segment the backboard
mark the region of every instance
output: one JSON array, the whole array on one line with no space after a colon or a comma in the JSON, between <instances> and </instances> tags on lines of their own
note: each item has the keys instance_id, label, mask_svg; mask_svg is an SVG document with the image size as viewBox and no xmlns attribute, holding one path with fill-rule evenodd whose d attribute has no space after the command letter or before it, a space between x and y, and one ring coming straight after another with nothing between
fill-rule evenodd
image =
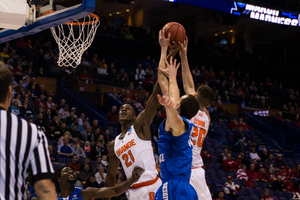
<instances>
[{"instance_id":1,"label":"backboard","mask_svg":"<svg viewBox=\"0 0 300 200\"><path fill-rule=\"evenodd\" d=\"M94 12L96 4L95 3L96 0L28 0L29 13L27 19L26 24L17 30L6 29L0 30L0 44L5 42L25 36L37 33L46 29L82 18Z\"/></svg>"}]
</instances>

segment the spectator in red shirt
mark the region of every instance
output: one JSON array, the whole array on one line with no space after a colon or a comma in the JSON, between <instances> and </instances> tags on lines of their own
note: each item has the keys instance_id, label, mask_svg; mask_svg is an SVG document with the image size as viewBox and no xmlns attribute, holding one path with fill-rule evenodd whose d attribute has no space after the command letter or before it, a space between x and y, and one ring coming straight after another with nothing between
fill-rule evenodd
<instances>
[{"instance_id":1,"label":"spectator in red shirt","mask_svg":"<svg viewBox=\"0 0 300 200\"><path fill-rule=\"evenodd\" d=\"M296 117L293 121L293 122L296 126L300 128L300 122L299 115L296 115Z\"/></svg>"},{"instance_id":2,"label":"spectator in red shirt","mask_svg":"<svg viewBox=\"0 0 300 200\"><path fill-rule=\"evenodd\" d=\"M42 94L41 93L39 100L38 98L35 102L35 108L39 108L41 105L43 109L46 109L47 107L47 105L44 99L45 99L45 96Z\"/></svg>"},{"instance_id":3,"label":"spectator in red shirt","mask_svg":"<svg viewBox=\"0 0 300 200\"><path fill-rule=\"evenodd\" d=\"M283 177L282 178L282 180L285 180L286 176L285 171L285 167L283 166L281 166L280 171L276 173L276 178L279 176Z\"/></svg>"},{"instance_id":4,"label":"spectator in red shirt","mask_svg":"<svg viewBox=\"0 0 300 200\"><path fill-rule=\"evenodd\" d=\"M227 186L227 187L224 187L224 191L227 196L233 200L236 200L238 197L237 192L238 194L238 189L242 188L237 184L232 181L232 176L227 176L227 183L226 181L225 186ZM232 189L233 191L229 190ZM234 190L236 192L233 192ZM228 186L229 188L227 188Z\"/></svg>"},{"instance_id":5,"label":"spectator in red shirt","mask_svg":"<svg viewBox=\"0 0 300 200\"><path fill-rule=\"evenodd\" d=\"M80 76L80 80L86 82L91 82L92 84L92 81L89 75L88 75L86 70L84 70L82 75L81 73Z\"/></svg>"},{"instance_id":6,"label":"spectator in red shirt","mask_svg":"<svg viewBox=\"0 0 300 200\"><path fill-rule=\"evenodd\" d=\"M265 82L265 86L267 87L271 87L272 85L272 81L271 83L269 76Z\"/></svg>"},{"instance_id":7,"label":"spectator in red shirt","mask_svg":"<svg viewBox=\"0 0 300 200\"><path fill-rule=\"evenodd\" d=\"M274 174L274 169L273 168L269 168L268 173L268 182L274 182L276 179L275 172Z\"/></svg>"},{"instance_id":8,"label":"spectator in red shirt","mask_svg":"<svg viewBox=\"0 0 300 200\"><path fill-rule=\"evenodd\" d=\"M285 184L284 182L286 190L286 191L290 192L294 192L294 186L292 182L291 181L291 177L287 177L286 180Z\"/></svg>"},{"instance_id":9,"label":"spectator in red shirt","mask_svg":"<svg viewBox=\"0 0 300 200\"><path fill-rule=\"evenodd\" d=\"M239 118L239 122L237 123L237 127L242 126L243 128L243 130L249 130L247 125L244 121L243 123L243 118L241 118L243 117Z\"/></svg>"},{"instance_id":10,"label":"spectator in red shirt","mask_svg":"<svg viewBox=\"0 0 300 200\"><path fill-rule=\"evenodd\" d=\"M266 200L273 200L273 197L269 196L269 190L267 189L264 190L264 195L261 197L264 198Z\"/></svg>"},{"instance_id":11,"label":"spectator in red shirt","mask_svg":"<svg viewBox=\"0 0 300 200\"><path fill-rule=\"evenodd\" d=\"M218 198L215 200L226 200L224 196L225 196L223 191L220 191L218 195Z\"/></svg>"},{"instance_id":12,"label":"spectator in red shirt","mask_svg":"<svg viewBox=\"0 0 300 200\"><path fill-rule=\"evenodd\" d=\"M267 173L266 173L264 168L263 165L260 165L259 169L258 176L259 181L264 182L268 182L268 177Z\"/></svg>"},{"instance_id":13,"label":"spectator in red shirt","mask_svg":"<svg viewBox=\"0 0 300 200\"><path fill-rule=\"evenodd\" d=\"M77 155L73 155L72 160L72 162L68 163L68 164L67 166L73 169L76 173L76 174L80 174L81 168L78 162L78 158Z\"/></svg>"},{"instance_id":14,"label":"spectator in red shirt","mask_svg":"<svg viewBox=\"0 0 300 200\"><path fill-rule=\"evenodd\" d=\"M244 163L242 161L242 157L243 156L239 155L237 157L237 170L241 168L241 167Z\"/></svg>"},{"instance_id":15,"label":"spectator in red shirt","mask_svg":"<svg viewBox=\"0 0 300 200\"><path fill-rule=\"evenodd\" d=\"M211 154L207 152L207 148L203 148L201 152L201 156L203 160L204 163L211 163L212 161Z\"/></svg>"},{"instance_id":16,"label":"spectator in red shirt","mask_svg":"<svg viewBox=\"0 0 300 200\"><path fill-rule=\"evenodd\" d=\"M293 177L293 172L291 171L294 171L290 168L292 168L291 164L288 164L285 169L285 173L287 177Z\"/></svg>"},{"instance_id":17,"label":"spectator in red shirt","mask_svg":"<svg viewBox=\"0 0 300 200\"><path fill-rule=\"evenodd\" d=\"M126 97L124 99L125 102L128 101L132 100L131 101L133 100L131 96L130 95L130 90L127 89L126 92Z\"/></svg>"},{"instance_id":18,"label":"spectator in red shirt","mask_svg":"<svg viewBox=\"0 0 300 200\"><path fill-rule=\"evenodd\" d=\"M223 165L223 170L227 172L230 171L236 171L237 165L238 165L236 161L235 160L231 158L231 154L228 153L226 157L227 157L223 162L222 167Z\"/></svg>"},{"instance_id":19,"label":"spectator in red shirt","mask_svg":"<svg viewBox=\"0 0 300 200\"><path fill-rule=\"evenodd\" d=\"M230 128L234 130L236 130L238 128L236 118L235 120L234 118L230 124Z\"/></svg>"},{"instance_id":20,"label":"spectator in red shirt","mask_svg":"<svg viewBox=\"0 0 300 200\"><path fill-rule=\"evenodd\" d=\"M16 46L18 48L28 48L28 46L26 42L25 42L23 37L21 37L21 39L20 37L18 41L17 39Z\"/></svg>"},{"instance_id":21,"label":"spectator in red shirt","mask_svg":"<svg viewBox=\"0 0 300 200\"><path fill-rule=\"evenodd\" d=\"M230 75L227 77L231 80L235 80L234 73L234 71L232 71Z\"/></svg>"},{"instance_id":22,"label":"spectator in red shirt","mask_svg":"<svg viewBox=\"0 0 300 200\"><path fill-rule=\"evenodd\" d=\"M295 178L300 178L300 164L298 164L295 169L292 170L292 177Z\"/></svg>"},{"instance_id":23,"label":"spectator in red shirt","mask_svg":"<svg viewBox=\"0 0 300 200\"><path fill-rule=\"evenodd\" d=\"M109 122L114 123L118 123L118 116L117 107L115 106L113 106L111 111L108 113L106 117L108 121ZM109 123L108 125L108 129L110 130L110 132L113 140L118 134L117 129L117 124L111 124Z\"/></svg>"},{"instance_id":24,"label":"spectator in red shirt","mask_svg":"<svg viewBox=\"0 0 300 200\"><path fill-rule=\"evenodd\" d=\"M23 73L20 65L18 64L16 68L12 71L12 73L20 75L24 74Z\"/></svg>"},{"instance_id":25,"label":"spectator in red shirt","mask_svg":"<svg viewBox=\"0 0 300 200\"><path fill-rule=\"evenodd\" d=\"M247 170L247 173L248 177L252 179L252 180L259 181L258 174L255 170L255 165L253 164L250 165L250 170Z\"/></svg>"},{"instance_id":26,"label":"spectator in red shirt","mask_svg":"<svg viewBox=\"0 0 300 200\"><path fill-rule=\"evenodd\" d=\"M279 111L278 114L277 119L282 120L280 121L285 122L286 121L282 115L282 112Z\"/></svg>"}]
</instances>

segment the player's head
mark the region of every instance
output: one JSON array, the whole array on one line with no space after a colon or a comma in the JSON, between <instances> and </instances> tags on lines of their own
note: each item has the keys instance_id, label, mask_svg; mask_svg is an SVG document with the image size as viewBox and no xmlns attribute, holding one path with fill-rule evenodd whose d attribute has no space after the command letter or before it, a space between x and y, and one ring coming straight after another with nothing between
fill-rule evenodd
<instances>
[{"instance_id":1,"label":"player's head","mask_svg":"<svg viewBox=\"0 0 300 200\"><path fill-rule=\"evenodd\" d=\"M12 74L1 60L0 63L0 104L3 104L7 110L9 106L11 101L12 95Z\"/></svg>"},{"instance_id":2,"label":"player's head","mask_svg":"<svg viewBox=\"0 0 300 200\"><path fill-rule=\"evenodd\" d=\"M215 97L214 91L209 86L205 85L201 85L197 90L195 95L199 103L199 106L203 108L206 108L210 106Z\"/></svg>"},{"instance_id":3,"label":"player's head","mask_svg":"<svg viewBox=\"0 0 300 200\"><path fill-rule=\"evenodd\" d=\"M73 170L69 167L64 166L62 167L61 167L55 171L55 177L54 181L57 191L60 191L60 186L62 186L62 188L67 188L70 184L74 185L76 181L76 174L74 170Z\"/></svg>"},{"instance_id":4,"label":"player's head","mask_svg":"<svg viewBox=\"0 0 300 200\"><path fill-rule=\"evenodd\" d=\"M190 119L196 115L199 109L199 104L196 98L192 95L185 95L180 98L180 101L176 107L176 108L179 112L179 115L188 119Z\"/></svg>"},{"instance_id":5,"label":"player's head","mask_svg":"<svg viewBox=\"0 0 300 200\"><path fill-rule=\"evenodd\" d=\"M123 103L119 110L119 114L118 115L119 121L121 124L124 123L133 123L135 120L138 114L138 111L133 102L134 101L128 101Z\"/></svg>"}]
</instances>

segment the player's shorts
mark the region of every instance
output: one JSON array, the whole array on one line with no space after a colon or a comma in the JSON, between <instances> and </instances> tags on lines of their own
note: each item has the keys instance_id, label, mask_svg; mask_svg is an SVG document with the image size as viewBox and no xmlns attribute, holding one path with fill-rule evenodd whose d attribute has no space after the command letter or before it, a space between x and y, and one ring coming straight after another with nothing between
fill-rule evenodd
<instances>
[{"instance_id":1,"label":"player's shorts","mask_svg":"<svg viewBox=\"0 0 300 200\"><path fill-rule=\"evenodd\" d=\"M130 188L126 191L126 195L128 200L154 200L155 194L160 186L162 185L162 182L160 178L158 178L153 184L141 187L134 189Z\"/></svg>"},{"instance_id":2,"label":"player's shorts","mask_svg":"<svg viewBox=\"0 0 300 200\"><path fill-rule=\"evenodd\" d=\"M156 193L155 198L155 200L198 200L198 197L196 192L194 188L190 185L188 181L184 179L172 179L168 181L162 184L162 185L158 190Z\"/></svg>"},{"instance_id":3,"label":"player's shorts","mask_svg":"<svg viewBox=\"0 0 300 200\"><path fill-rule=\"evenodd\" d=\"M199 200L212 200L211 194L206 183L205 175L205 171L204 169L200 167L201 168L192 168L190 180L190 184L193 186L197 193Z\"/></svg>"}]
</instances>

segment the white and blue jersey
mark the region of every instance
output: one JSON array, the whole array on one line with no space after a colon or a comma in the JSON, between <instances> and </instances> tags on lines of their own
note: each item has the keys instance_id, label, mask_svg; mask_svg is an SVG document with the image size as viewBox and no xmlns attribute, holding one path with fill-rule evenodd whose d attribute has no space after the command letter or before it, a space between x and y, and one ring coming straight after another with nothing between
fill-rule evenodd
<instances>
[{"instance_id":1,"label":"white and blue jersey","mask_svg":"<svg viewBox=\"0 0 300 200\"><path fill-rule=\"evenodd\" d=\"M198 198L195 190L189 183L190 178L191 174L192 158L192 149L193 149L191 132L192 134L193 124L189 123L188 120L181 116L186 126L186 132L181 135L177 137L173 136L172 133L166 131L164 127L165 125L165 121L160 125L159 130L159 142L158 140L160 167L161 171L161 175L163 183L157 192L155 196L155 200L176 200L183 199L198 200Z\"/></svg>"},{"instance_id":2,"label":"white and blue jersey","mask_svg":"<svg viewBox=\"0 0 300 200\"><path fill-rule=\"evenodd\" d=\"M66 198L60 197L58 197L58 192L57 194L58 200L83 200L81 194L82 193L80 193L83 188L75 186L75 188L73 192L67 197Z\"/></svg>"}]
</instances>

